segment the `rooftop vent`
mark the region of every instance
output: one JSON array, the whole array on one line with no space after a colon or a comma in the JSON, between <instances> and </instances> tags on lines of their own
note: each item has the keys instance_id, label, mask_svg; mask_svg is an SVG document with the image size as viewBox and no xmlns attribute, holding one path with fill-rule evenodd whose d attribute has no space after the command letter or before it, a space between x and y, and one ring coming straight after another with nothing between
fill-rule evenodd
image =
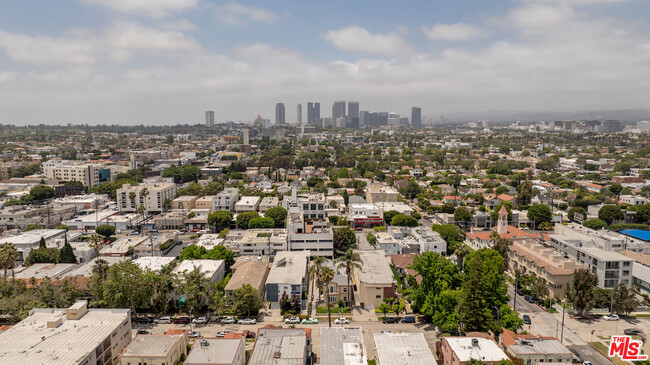
<instances>
[{"instance_id":1,"label":"rooftop vent","mask_svg":"<svg viewBox=\"0 0 650 365\"><path fill-rule=\"evenodd\" d=\"M474 347L478 347L479 345L479 339L477 338L473 338L472 341L472 346Z\"/></svg>"}]
</instances>

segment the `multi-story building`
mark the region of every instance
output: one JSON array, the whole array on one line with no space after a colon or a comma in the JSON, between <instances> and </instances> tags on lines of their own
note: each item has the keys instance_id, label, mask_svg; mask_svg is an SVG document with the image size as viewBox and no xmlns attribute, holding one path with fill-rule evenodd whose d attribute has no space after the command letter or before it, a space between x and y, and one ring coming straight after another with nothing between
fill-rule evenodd
<instances>
[{"instance_id":1,"label":"multi-story building","mask_svg":"<svg viewBox=\"0 0 650 365\"><path fill-rule=\"evenodd\" d=\"M349 305L350 293L354 284L352 280L350 281L348 286L347 276L344 268L339 268L336 263L329 259L322 265L332 268L335 274L328 286L328 290L327 294L328 298L323 299L326 300L332 305L336 305L340 300L347 305ZM323 297L325 297L326 293L327 292L323 291Z\"/></svg>"},{"instance_id":2,"label":"multi-story building","mask_svg":"<svg viewBox=\"0 0 650 365\"><path fill-rule=\"evenodd\" d=\"M259 211L262 213L266 212L268 209L279 206L279 198L277 197L267 197L263 198L259 205Z\"/></svg>"},{"instance_id":3,"label":"multi-story building","mask_svg":"<svg viewBox=\"0 0 650 365\"><path fill-rule=\"evenodd\" d=\"M320 103L316 102L315 103L311 102L308 102L307 107L307 112L308 116L307 120L308 124L317 125L320 123Z\"/></svg>"},{"instance_id":4,"label":"multi-story building","mask_svg":"<svg viewBox=\"0 0 650 365\"><path fill-rule=\"evenodd\" d=\"M363 262L362 267L353 271L353 278L356 288L355 287L354 299L362 306L368 309L377 308L384 300L384 298L390 298L395 296L395 288L396 282L389 264L388 264L385 252L382 250L357 250Z\"/></svg>"},{"instance_id":5,"label":"multi-story building","mask_svg":"<svg viewBox=\"0 0 650 365\"><path fill-rule=\"evenodd\" d=\"M190 210L195 209L196 205L196 201L200 198L198 196L183 195L176 198L171 201L171 209L184 210Z\"/></svg>"},{"instance_id":6,"label":"multi-story building","mask_svg":"<svg viewBox=\"0 0 650 365\"><path fill-rule=\"evenodd\" d=\"M30 311L29 316L19 323L4 331L0 331L0 364L60 364L83 365L118 365L118 356L131 340L131 314L129 309L87 309L88 301L79 301L67 309L36 308Z\"/></svg>"},{"instance_id":7,"label":"multi-story building","mask_svg":"<svg viewBox=\"0 0 650 365\"><path fill-rule=\"evenodd\" d=\"M508 356L493 339L481 337L443 337L441 347L442 361L444 365L464 365L472 359L482 361L489 365L495 365L502 360L508 360Z\"/></svg>"},{"instance_id":8,"label":"multi-story building","mask_svg":"<svg viewBox=\"0 0 650 365\"><path fill-rule=\"evenodd\" d=\"M240 255L269 255L275 252L284 251L288 250L287 235L287 229L270 229L249 229L243 232L243 236L239 242L239 251Z\"/></svg>"},{"instance_id":9,"label":"multi-story building","mask_svg":"<svg viewBox=\"0 0 650 365\"><path fill-rule=\"evenodd\" d=\"M151 334L137 335L133 340L124 350L119 358L119 365L126 365L145 364L156 365L168 364L170 365L178 363L182 355L187 355L187 346L188 342L186 333L170 335L162 334Z\"/></svg>"},{"instance_id":10,"label":"multi-story building","mask_svg":"<svg viewBox=\"0 0 650 365\"><path fill-rule=\"evenodd\" d=\"M308 288L308 263L311 252L305 251L297 251L293 252L285 251L281 251L277 253L266 281L266 299L273 307L278 308L281 299L284 293L291 298L295 293L300 299L304 310L307 301L301 299Z\"/></svg>"},{"instance_id":11,"label":"multi-story building","mask_svg":"<svg viewBox=\"0 0 650 365\"><path fill-rule=\"evenodd\" d=\"M375 232L374 234L376 238L377 242L377 247L382 250L388 255L394 255L402 253L402 249L399 241L389 232Z\"/></svg>"},{"instance_id":12,"label":"multi-story building","mask_svg":"<svg viewBox=\"0 0 650 365\"><path fill-rule=\"evenodd\" d=\"M249 285L256 290L260 296L260 300L264 298L264 286L269 270L269 261L265 258L258 260L251 259L248 257L239 257L237 261L232 266L233 273L224 290L226 299L229 305L234 304L234 291L245 285Z\"/></svg>"},{"instance_id":13,"label":"multi-story building","mask_svg":"<svg viewBox=\"0 0 650 365\"><path fill-rule=\"evenodd\" d=\"M236 213L249 212L253 212L257 211L261 200L260 196L243 196L234 206L234 210Z\"/></svg>"},{"instance_id":14,"label":"multi-story building","mask_svg":"<svg viewBox=\"0 0 650 365\"><path fill-rule=\"evenodd\" d=\"M417 107L412 107L411 110L411 126L414 128L421 128L422 124L421 115L421 108Z\"/></svg>"},{"instance_id":15,"label":"multi-story building","mask_svg":"<svg viewBox=\"0 0 650 365\"><path fill-rule=\"evenodd\" d=\"M283 103L277 103L275 107L275 123L278 124L284 124L286 123L285 116L285 107Z\"/></svg>"},{"instance_id":16,"label":"multi-story building","mask_svg":"<svg viewBox=\"0 0 650 365\"><path fill-rule=\"evenodd\" d=\"M507 354L515 358L522 360L524 365L532 365L546 363L561 363L568 364L573 362L574 354L556 338L538 336L527 334L523 335L519 335L507 329L504 329L502 343L506 350Z\"/></svg>"},{"instance_id":17,"label":"multi-story building","mask_svg":"<svg viewBox=\"0 0 650 365\"><path fill-rule=\"evenodd\" d=\"M357 101L352 101L348 102L348 113L347 118L348 128L359 128L359 102Z\"/></svg>"},{"instance_id":18,"label":"multi-story building","mask_svg":"<svg viewBox=\"0 0 650 365\"><path fill-rule=\"evenodd\" d=\"M446 255L447 247L447 243L444 239L443 240L438 232L433 231L427 227L420 227L412 229L412 233L413 237L418 241L419 247L419 252L421 253L430 251L439 253L442 255Z\"/></svg>"},{"instance_id":19,"label":"multi-story building","mask_svg":"<svg viewBox=\"0 0 650 365\"><path fill-rule=\"evenodd\" d=\"M526 274L532 274L544 280L549 290L551 297L560 299L564 297L568 285L571 281L575 270L584 267L579 263L573 260L567 259L552 248L547 247L540 244L534 239L530 238L515 239L510 247L509 260L509 269L514 272L519 271Z\"/></svg>"},{"instance_id":20,"label":"multi-story building","mask_svg":"<svg viewBox=\"0 0 650 365\"><path fill-rule=\"evenodd\" d=\"M77 181L83 183L84 186L91 187L100 183L100 171L103 167L98 164L82 163L78 163L62 160L52 160L43 163L42 167L47 179L64 182L71 181Z\"/></svg>"},{"instance_id":21,"label":"multi-story building","mask_svg":"<svg viewBox=\"0 0 650 365\"><path fill-rule=\"evenodd\" d=\"M205 122L207 127L214 127L214 120L215 122L214 115L214 111L206 111L205 114Z\"/></svg>"},{"instance_id":22,"label":"multi-story building","mask_svg":"<svg viewBox=\"0 0 650 365\"><path fill-rule=\"evenodd\" d=\"M617 237L612 234L595 231L575 223L571 223L567 225L556 224L554 234L550 235L550 244L561 253L580 263L586 268L598 276L598 284L599 288L611 289L621 282L629 287L632 283L632 259L617 252L624 249L626 237ZM628 244L627 250L631 250Z\"/></svg>"},{"instance_id":23,"label":"multi-story building","mask_svg":"<svg viewBox=\"0 0 650 365\"><path fill-rule=\"evenodd\" d=\"M236 188L227 188L217 194L216 198L213 202L213 211L229 211L233 212L236 203L237 203L239 195L239 190Z\"/></svg>"},{"instance_id":24,"label":"multi-story building","mask_svg":"<svg viewBox=\"0 0 650 365\"><path fill-rule=\"evenodd\" d=\"M380 226L384 224L384 222L379 209L375 204L369 203L350 203L349 206L349 220L353 227L367 227Z\"/></svg>"},{"instance_id":25,"label":"multi-story building","mask_svg":"<svg viewBox=\"0 0 650 365\"><path fill-rule=\"evenodd\" d=\"M246 343L244 338L240 336L236 338L207 338L203 337L195 341L190 352L185 360L184 365L246 365Z\"/></svg>"},{"instance_id":26,"label":"multi-story building","mask_svg":"<svg viewBox=\"0 0 650 365\"><path fill-rule=\"evenodd\" d=\"M377 183L370 185L367 191L366 198L367 203L387 202L396 202L399 195L398 191L391 187Z\"/></svg>"},{"instance_id":27,"label":"multi-story building","mask_svg":"<svg viewBox=\"0 0 650 365\"><path fill-rule=\"evenodd\" d=\"M344 118L346 115L346 102L344 101L335 101L332 108L332 120L335 121L339 118Z\"/></svg>"},{"instance_id":28,"label":"multi-story building","mask_svg":"<svg viewBox=\"0 0 650 365\"><path fill-rule=\"evenodd\" d=\"M332 257L334 248L333 245L333 233L328 221L324 219L305 219L305 213L300 213L298 208L290 208L287 218L288 249L292 251L301 251L306 250L311 251L313 255Z\"/></svg>"},{"instance_id":29,"label":"multi-story building","mask_svg":"<svg viewBox=\"0 0 650 365\"><path fill-rule=\"evenodd\" d=\"M625 250L620 253L630 258L634 260L632 268L632 284L636 287L642 292L646 294L650 295L650 255L642 253L634 252Z\"/></svg>"},{"instance_id":30,"label":"multi-story building","mask_svg":"<svg viewBox=\"0 0 650 365\"><path fill-rule=\"evenodd\" d=\"M436 364L436 360L425 338L423 333L392 333L389 331L381 331L383 332L373 334L376 350L377 348L377 363L382 365L387 364Z\"/></svg>"},{"instance_id":31,"label":"multi-story building","mask_svg":"<svg viewBox=\"0 0 650 365\"><path fill-rule=\"evenodd\" d=\"M335 365L346 364L350 365L367 364L367 352L365 348L362 330L358 327L349 327L334 327L333 328L321 327L320 332L321 337L320 346L320 365Z\"/></svg>"},{"instance_id":32,"label":"multi-story building","mask_svg":"<svg viewBox=\"0 0 650 365\"><path fill-rule=\"evenodd\" d=\"M136 186L125 184L117 190L117 201L118 209L123 212L137 212L139 206L143 206L147 213L155 212L159 213L169 208L171 201L175 197L177 189L176 184L167 179L159 178L155 179L145 179L145 182Z\"/></svg>"},{"instance_id":33,"label":"multi-story building","mask_svg":"<svg viewBox=\"0 0 650 365\"><path fill-rule=\"evenodd\" d=\"M0 239L0 244L9 243L13 245L18 252L19 256L16 261L23 262L32 250L38 248L41 239L45 240L46 246L52 247L53 241L59 238L63 238L66 233L66 229L38 229L21 233L20 235L6 237Z\"/></svg>"},{"instance_id":34,"label":"multi-story building","mask_svg":"<svg viewBox=\"0 0 650 365\"><path fill-rule=\"evenodd\" d=\"M272 326L265 326L258 330L257 338L250 357L249 364L262 365L275 365L279 364L306 365L312 363L312 341L310 329L294 328L279 328Z\"/></svg>"},{"instance_id":35,"label":"multi-story building","mask_svg":"<svg viewBox=\"0 0 650 365\"><path fill-rule=\"evenodd\" d=\"M326 200L325 195L321 193L311 194L298 194L294 188L291 196L287 196L282 200L282 207L288 211L292 208L298 208L303 215L304 219L327 219L326 206L325 204Z\"/></svg>"},{"instance_id":36,"label":"multi-story building","mask_svg":"<svg viewBox=\"0 0 650 365\"><path fill-rule=\"evenodd\" d=\"M205 278L210 280L212 283L216 283L224 279L225 273L225 260L214 260L202 259L200 260L183 260L175 267L172 273L181 275L185 273L189 273L197 269Z\"/></svg>"}]
</instances>

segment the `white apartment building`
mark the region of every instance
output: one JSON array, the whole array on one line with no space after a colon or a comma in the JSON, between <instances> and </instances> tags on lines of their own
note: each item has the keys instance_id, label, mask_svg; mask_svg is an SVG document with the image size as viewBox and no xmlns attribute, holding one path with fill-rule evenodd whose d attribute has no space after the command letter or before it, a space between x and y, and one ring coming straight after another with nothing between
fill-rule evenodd
<instances>
[{"instance_id":1,"label":"white apartment building","mask_svg":"<svg viewBox=\"0 0 650 365\"><path fill-rule=\"evenodd\" d=\"M175 183L171 182L171 179L145 179L145 182L136 186L132 186L129 184L125 184L117 190L117 197L118 209L123 212L137 212L138 206L144 206L147 213L152 212L158 213L164 211L167 207L167 202L171 207L171 200L176 196L177 187ZM131 193L135 194L134 199L131 199Z\"/></svg>"},{"instance_id":2,"label":"white apartment building","mask_svg":"<svg viewBox=\"0 0 650 365\"><path fill-rule=\"evenodd\" d=\"M375 232L374 234L377 240L377 247L382 250L385 251L386 255L396 255L402 253L402 249L398 240L389 232Z\"/></svg>"},{"instance_id":3,"label":"white apartment building","mask_svg":"<svg viewBox=\"0 0 650 365\"><path fill-rule=\"evenodd\" d=\"M249 229L244 232L242 239L239 242L239 251L240 255L268 255L280 251L285 251L288 249L287 242L287 229Z\"/></svg>"},{"instance_id":4,"label":"white apartment building","mask_svg":"<svg viewBox=\"0 0 650 365\"><path fill-rule=\"evenodd\" d=\"M307 250L312 251L313 255L332 257L334 248L333 245L333 233L328 221L324 219L306 219L305 213L300 213L298 209L294 207L290 211L287 217L288 247L292 251L300 251Z\"/></svg>"},{"instance_id":5,"label":"white apartment building","mask_svg":"<svg viewBox=\"0 0 650 365\"><path fill-rule=\"evenodd\" d=\"M99 184L99 171L102 167L102 165L85 163L77 163L69 161L59 160L54 160L43 163L42 167L47 179L59 181L78 181L88 188Z\"/></svg>"},{"instance_id":6,"label":"white apartment building","mask_svg":"<svg viewBox=\"0 0 650 365\"><path fill-rule=\"evenodd\" d=\"M294 294L301 298L302 308L306 308L306 301L302 301L302 294L308 290L308 262L311 254L307 251L290 252L286 251L282 251L277 253L266 281L266 300L270 302L273 308L278 308L280 299L285 292L290 298Z\"/></svg>"},{"instance_id":7,"label":"white apartment building","mask_svg":"<svg viewBox=\"0 0 650 365\"><path fill-rule=\"evenodd\" d=\"M84 365L118 365L118 356L132 339L131 315L129 309L87 309L88 301L79 301L67 309L36 308L30 311L29 316L19 323L4 331L0 331L0 364L61 364Z\"/></svg>"},{"instance_id":8,"label":"white apartment building","mask_svg":"<svg viewBox=\"0 0 650 365\"><path fill-rule=\"evenodd\" d=\"M441 238L440 233L432 231L429 227L417 227L412 230L412 236L418 241L419 247L419 253L430 251L439 253L442 255L446 255L447 247L447 242Z\"/></svg>"},{"instance_id":9,"label":"white apartment building","mask_svg":"<svg viewBox=\"0 0 650 365\"><path fill-rule=\"evenodd\" d=\"M244 196L234 205L234 209L236 213L249 212L253 212L257 211L261 200L260 196Z\"/></svg>"},{"instance_id":10,"label":"white apartment building","mask_svg":"<svg viewBox=\"0 0 650 365\"><path fill-rule=\"evenodd\" d=\"M213 211L229 211L233 212L239 196L239 192L237 188L227 188L217 194L215 199L213 202Z\"/></svg>"},{"instance_id":11,"label":"white apartment building","mask_svg":"<svg viewBox=\"0 0 650 365\"><path fill-rule=\"evenodd\" d=\"M326 206L326 199L324 194L297 194L296 189L293 188L291 196L284 197L282 204L283 208L288 211L292 208L298 208L303 215L305 219L327 219Z\"/></svg>"},{"instance_id":12,"label":"white apartment building","mask_svg":"<svg viewBox=\"0 0 650 365\"><path fill-rule=\"evenodd\" d=\"M366 200L368 203L387 202L396 202L399 194L397 190L389 186L377 183L376 183L367 188Z\"/></svg>"}]
</instances>

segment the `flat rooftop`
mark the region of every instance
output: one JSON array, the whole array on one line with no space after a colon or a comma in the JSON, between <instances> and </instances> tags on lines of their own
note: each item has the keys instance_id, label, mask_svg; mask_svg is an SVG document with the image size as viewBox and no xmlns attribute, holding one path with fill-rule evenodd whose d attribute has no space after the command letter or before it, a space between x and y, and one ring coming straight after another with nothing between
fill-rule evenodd
<instances>
[{"instance_id":1,"label":"flat rooftop","mask_svg":"<svg viewBox=\"0 0 650 365\"><path fill-rule=\"evenodd\" d=\"M148 334L150 335L137 335L127 347L123 351L120 357L166 357L176 344L183 339L183 335Z\"/></svg>"},{"instance_id":2,"label":"flat rooftop","mask_svg":"<svg viewBox=\"0 0 650 365\"><path fill-rule=\"evenodd\" d=\"M497 362L503 359L508 359L508 357L494 340L480 337L444 337L442 341L447 341L451 348L456 354L461 362L469 361L471 359L476 359L487 362ZM472 340L477 340L479 344L473 345Z\"/></svg>"},{"instance_id":3,"label":"flat rooftop","mask_svg":"<svg viewBox=\"0 0 650 365\"><path fill-rule=\"evenodd\" d=\"M269 265L268 260L262 260L260 261L254 260L244 262L238 261L236 268L224 290L231 291L240 288L245 284L249 284L256 289L262 285L269 269Z\"/></svg>"},{"instance_id":4,"label":"flat rooftop","mask_svg":"<svg viewBox=\"0 0 650 365\"><path fill-rule=\"evenodd\" d=\"M304 277L307 271L308 259L310 255L310 251L278 251L266 281L267 284L273 283L282 284L286 283L301 284Z\"/></svg>"},{"instance_id":5,"label":"flat rooftop","mask_svg":"<svg viewBox=\"0 0 650 365\"><path fill-rule=\"evenodd\" d=\"M422 333L374 333L375 346L377 350L378 364L404 365L425 365L436 364L436 360L431 350Z\"/></svg>"},{"instance_id":6,"label":"flat rooftop","mask_svg":"<svg viewBox=\"0 0 650 365\"><path fill-rule=\"evenodd\" d=\"M77 320L66 320L65 309L45 309L33 309L28 317L19 323L0 333L0 364L9 364L76 365L119 327L129 321L130 309L89 309L85 315ZM62 316L62 324L56 328L48 328L47 322Z\"/></svg>"},{"instance_id":7,"label":"flat rooftop","mask_svg":"<svg viewBox=\"0 0 650 365\"><path fill-rule=\"evenodd\" d=\"M214 273L219 270L219 268L225 265L225 260L183 260L174 268L173 273L193 272L197 268L206 278L211 278Z\"/></svg>"},{"instance_id":8,"label":"flat rooftop","mask_svg":"<svg viewBox=\"0 0 650 365\"><path fill-rule=\"evenodd\" d=\"M335 327L331 328L325 327L321 327L320 331L321 335L320 352L320 365L367 365L367 356L363 340L363 336L361 328L355 327Z\"/></svg>"},{"instance_id":9,"label":"flat rooftop","mask_svg":"<svg viewBox=\"0 0 650 365\"><path fill-rule=\"evenodd\" d=\"M368 250L370 251L357 250L363 262L363 265L361 269L357 269L357 276L362 283L372 283L385 284L394 282L394 279L392 271L387 261L385 251L381 250Z\"/></svg>"},{"instance_id":10,"label":"flat rooftop","mask_svg":"<svg viewBox=\"0 0 650 365\"><path fill-rule=\"evenodd\" d=\"M34 264L15 274L15 279L29 279L33 277L38 279L47 277L52 278L62 277L65 274L73 270L77 267L77 264L63 264L41 263L37 263L39 264Z\"/></svg>"},{"instance_id":11,"label":"flat rooftop","mask_svg":"<svg viewBox=\"0 0 650 365\"><path fill-rule=\"evenodd\" d=\"M150 269L156 273L176 259L174 257L156 256L142 256L132 261L136 264L143 270Z\"/></svg>"},{"instance_id":12,"label":"flat rooftop","mask_svg":"<svg viewBox=\"0 0 650 365\"><path fill-rule=\"evenodd\" d=\"M306 329L265 329L263 328L258 330L258 336L248 364L263 365L304 365L304 361L307 343Z\"/></svg>"},{"instance_id":13,"label":"flat rooftop","mask_svg":"<svg viewBox=\"0 0 650 365\"><path fill-rule=\"evenodd\" d=\"M217 338L202 338L196 340L184 363L186 365L222 364L232 364L236 356L240 346L246 346L243 342L242 338L235 339Z\"/></svg>"},{"instance_id":14,"label":"flat rooftop","mask_svg":"<svg viewBox=\"0 0 650 365\"><path fill-rule=\"evenodd\" d=\"M573 353L557 339L528 339L524 340L518 340L516 344L507 347L516 355L522 355L526 354L530 355L535 354L563 354L570 355Z\"/></svg>"}]
</instances>

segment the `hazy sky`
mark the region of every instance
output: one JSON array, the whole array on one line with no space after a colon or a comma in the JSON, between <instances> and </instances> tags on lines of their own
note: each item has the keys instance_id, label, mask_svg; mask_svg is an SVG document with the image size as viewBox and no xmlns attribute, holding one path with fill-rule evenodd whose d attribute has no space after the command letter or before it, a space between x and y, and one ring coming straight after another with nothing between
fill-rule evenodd
<instances>
[{"instance_id":1,"label":"hazy sky","mask_svg":"<svg viewBox=\"0 0 650 365\"><path fill-rule=\"evenodd\" d=\"M287 121L295 121L297 102L320 101L322 116L329 116L333 100L358 100L362 110L390 111L408 115L413 104L422 107L424 115L493 110L558 111L650 107L650 0L453 0L375 1L359 0L297 1L121 0L24 0L0 2L0 123L79 123L164 124L180 122L202 122L204 110L215 110L216 120L251 120L258 114L273 120L275 102L285 102Z\"/></svg>"}]
</instances>

